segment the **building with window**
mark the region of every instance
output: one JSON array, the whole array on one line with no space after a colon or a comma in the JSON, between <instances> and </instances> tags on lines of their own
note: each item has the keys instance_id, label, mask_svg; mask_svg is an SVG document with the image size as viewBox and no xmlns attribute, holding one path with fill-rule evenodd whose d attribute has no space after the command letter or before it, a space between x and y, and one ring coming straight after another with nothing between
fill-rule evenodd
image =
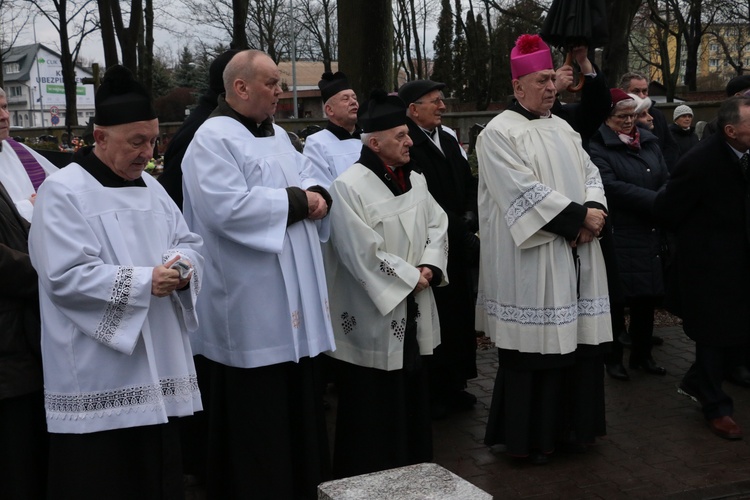
<instances>
[{"instance_id":1,"label":"building with window","mask_svg":"<svg viewBox=\"0 0 750 500\"><path fill-rule=\"evenodd\" d=\"M64 127L66 114L65 98L60 55L41 44L32 44L12 48L3 55L3 73L4 87L7 97L11 127ZM81 84L81 79L92 76L90 71L80 66L76 66L76 83L78 123L84 126L94 114L94 86Z\"/></svg>"}]
</instances>

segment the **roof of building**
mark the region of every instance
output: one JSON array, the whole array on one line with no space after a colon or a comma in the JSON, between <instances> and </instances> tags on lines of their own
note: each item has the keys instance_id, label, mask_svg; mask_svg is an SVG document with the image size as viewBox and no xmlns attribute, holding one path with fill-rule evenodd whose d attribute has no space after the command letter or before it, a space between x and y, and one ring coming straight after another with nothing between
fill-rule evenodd
<instances>
[{"instance_id":1,"label":"roof of building","mask_svg":"<svg viewBox=\"0 0 750 500\"><path fill-rule=\"evenodd\" d=\"M61 57L59 53L40 43L16 46L11 48L4 54L2 59L3 65L2 69L4 82L21 82L30 80L30 73L36 57L40 50L43 49L59 58ZM19 72L9 73L6 71L8 63L14 62L19 63ZM76 69L90 74L90 70L76 64Z\"/></svg>"},{"instance_id":2,"label":"roof of building","mask_svg":"<svg viewBox=\"0 0 750 500\"><path fill-rule=\"evenodd\" d=\"M318 89L317 85L324 71L324 65L322 61L297 61L295 65L295 70L296 84L298 90L313 89ZM280 61L278 65L281 75L282 80L292 89L292 65L291 61ZM332 73L338 71L338 62L334 60L331 64Z\"/></svg>"}]
</instances>

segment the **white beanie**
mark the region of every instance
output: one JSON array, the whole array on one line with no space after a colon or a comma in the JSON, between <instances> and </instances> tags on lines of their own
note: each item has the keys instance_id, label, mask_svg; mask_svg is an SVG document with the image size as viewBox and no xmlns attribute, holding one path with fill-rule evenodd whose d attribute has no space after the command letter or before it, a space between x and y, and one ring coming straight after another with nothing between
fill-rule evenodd
<instances>
[{"instance_id":1,"label":"white beanie","mask_svg":"<svg viewBox=\"0 0 750 500\"><path fill-rule=\"evenodd\" d=\"M649 97L641 98L637 95L632 93L627 94L635 101L636 105L634 112L636 115L640 115L642 112L650 109L652 105L652 101Z\"/></svg>"},{"instance_id":2,"label":"white beanie","mask_svg":"<svg viewBox=\"0 0 750 500\"><path fill-rule=\"evenodd\" d=\"M687 114L694 116L694 114L692 110L689 106L683 104L678 106L674 109L673 120L674 121L675 121L680 117Z\"/></svg>"}]
</instances>

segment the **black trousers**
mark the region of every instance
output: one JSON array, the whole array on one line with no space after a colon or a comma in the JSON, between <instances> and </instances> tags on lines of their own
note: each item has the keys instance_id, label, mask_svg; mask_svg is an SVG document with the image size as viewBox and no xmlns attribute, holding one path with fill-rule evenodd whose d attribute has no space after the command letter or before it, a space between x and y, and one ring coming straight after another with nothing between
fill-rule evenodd
<instances>
[{"instance_id":1,"label":"black trousers","mask_svg":"<svg viewBox=\"0 0 750 500\"><path fill-rule=\"evenodd\" d=\"M631 361L637 363L642 363L651 357L653 329L654 329L654 318L655 306L657 299L650 297L636 297L628 299L630 318L630 326L629 331L632 343L631 350Z\"/></svg>"},{"instance_id":2,"label":"black trousers","mask_svg":"<svg viewBox=\"0 0 750 500\"><path fill-rule=\"evenodd\" d=\"M50 500L103 498L127 500L176 500L184 498L184 488L178 423L170 419L169 423L96 432L85 434L50 434L50 450L48 496Z\"/></svg>"},{"instance_id":3,"label":"black trousers","mask_svg":"<svg viewBox=\"0 0 750 500\"><path fill-rule=\"evenodd\" d=\"M696 359L683 378L682 383L688 391L697 397L702 406L702 410L706 419L712 419L723 416L731 416L733 412L733 399L723 391L722 386L725 372L741 364L744 360L745 346L740 347L736 346L722 347L710 345L700 342L696 342Z\"/></svg>"},{"instance_id":4,"label":"black trousers","mask_svg":"<svg viewBox=\"0 0 750 500\"><path fill-rule=\"evenodd\" d=\"M7 500L39 500L45 497L47 478L48 444L49 439L46 428L43 395L41 390L31 394L0 400L0 498Z\"/></svg>"}]
</instances>

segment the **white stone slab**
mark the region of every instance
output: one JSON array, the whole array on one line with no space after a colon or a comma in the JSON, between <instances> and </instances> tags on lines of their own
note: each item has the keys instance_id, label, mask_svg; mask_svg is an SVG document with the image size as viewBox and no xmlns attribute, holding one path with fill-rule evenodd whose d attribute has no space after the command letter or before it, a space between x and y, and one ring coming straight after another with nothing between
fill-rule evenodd
<instances>
[{"instance_id":1,"label":"white stone slab","mask_svg":"<svg viewBox=\"0 0 750 500\"><path fill-rule=\"evenodd\" d=\"M492 496L437 464L431 463L424 463L321 483L318 488L318 500L479 500L491 500Z\"/></svg>"}]
</instances>

